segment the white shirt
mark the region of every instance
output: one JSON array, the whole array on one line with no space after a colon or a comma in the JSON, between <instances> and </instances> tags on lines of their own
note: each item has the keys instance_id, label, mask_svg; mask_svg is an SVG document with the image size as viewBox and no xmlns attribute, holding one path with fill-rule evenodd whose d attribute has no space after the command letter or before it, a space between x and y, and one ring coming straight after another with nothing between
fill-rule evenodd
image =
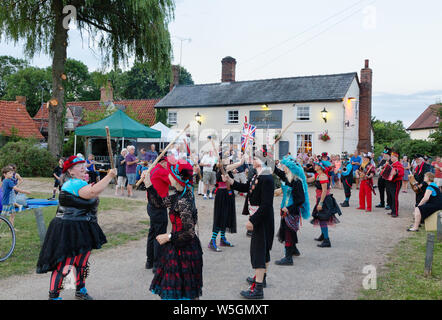
<instances>
[{"instance_id":1,"label":"white shirt","mask_svg":"<svg viewBox=\"0 0 442 320\"><path fill-rule=\"evenodd\" d=\"M203 172L211 172L213 171L213 167L217 162L217 158L209 155L204 155L201 161L201 164L205 165L210 164L210 167L204 166L203 168Z\"/></svg>"}]
</instances>

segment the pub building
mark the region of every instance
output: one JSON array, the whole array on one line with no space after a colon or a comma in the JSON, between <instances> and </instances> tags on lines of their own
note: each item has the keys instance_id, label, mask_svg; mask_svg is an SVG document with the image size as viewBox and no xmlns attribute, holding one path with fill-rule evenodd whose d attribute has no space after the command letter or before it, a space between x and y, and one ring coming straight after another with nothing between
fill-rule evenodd
<instances>
[{"instance_id":1,"label":"pub building","mask_svg":"<svg viewBox=\"0 0 442 320\"><path fill-rule=\"evenodd\" d=\"M172 129L180 130L190 123L191 147L192 152L211 149L207 137L212 136L218 142L221 138L224 144L239 144L242 130L245 119L256 127L257 143L268 143L289 124L292 123L284 133L275 150L275 156L281 158L289 152L293 155L304 153L319 154L323 152L340 155L344 152L352 153L357 149L361 152L371 151L373 139L371 124L372 72L367 59L359 77L357 72L335 74L243 81L235 81L236 61L233 57L225 57L222 61L222 78L220 83L189 85L178 85L178 76L174 74L174 79L169 93L155 105L155 109L166 108L168 113L168 123ZM330 137L322 139L324 132ZM178 68L173 68L174 73Z\"/></svg>"}]
</instances>

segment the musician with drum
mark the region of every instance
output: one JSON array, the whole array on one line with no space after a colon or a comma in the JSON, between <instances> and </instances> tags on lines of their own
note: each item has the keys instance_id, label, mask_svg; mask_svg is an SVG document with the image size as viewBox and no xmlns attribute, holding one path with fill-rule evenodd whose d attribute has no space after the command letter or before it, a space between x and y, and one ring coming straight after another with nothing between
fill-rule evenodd
<instances>
[{"instance_id":1,"label":"musician with drum","mask_svg":"<svg viewBox=\"0 0 442 320\"><path fill-rule=\"evenodd\" d=\"M392 150L391 155L391 162L392 162L391 166L392 168L390 174L386 180L386 184L387 194L389 194L392 200L391 207L392 211L387 213L391 215L394 218L398 217L399 203L399 193L402 185L402 181L404 173L404 168L402 164L399 160L399 153Z\"/></svg>"},{"instance_id":2,"label":"musician with drum","mask_svg":"<svg viewBox=\"0 0 442 320\"><path fill-rule=\"evenodd\" d=\"M391 171L391 163L390 161L391 149L385 146L383 153L383 158L378 165L378 172L379 176L378 181L378 186L380 198L380 203L375 207L380 208L384 208L384 206L386 210L391 210L391 199L387 192L387 205L385 206L386 181L384 176L388 177Z\"/></svg>"}]
</instances>

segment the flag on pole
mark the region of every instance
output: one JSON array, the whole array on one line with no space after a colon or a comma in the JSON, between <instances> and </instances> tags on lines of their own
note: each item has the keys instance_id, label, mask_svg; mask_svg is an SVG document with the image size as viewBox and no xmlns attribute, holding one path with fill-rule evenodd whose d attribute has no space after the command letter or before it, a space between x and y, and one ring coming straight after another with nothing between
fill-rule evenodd
<instances>
[{"instance_id":1,"label":"flag on pole","mask_svg":"<svg viewBox=\"0 0 442 320\"><path fill-rule=\"evenodd\" d=\"M256 126L252 125L247 123L247 119L246 117L244 124L241 137L241 148L243 152L245 151L249 143L253 142L254 138L255 138Z\"/></svg>"}]
</instances>

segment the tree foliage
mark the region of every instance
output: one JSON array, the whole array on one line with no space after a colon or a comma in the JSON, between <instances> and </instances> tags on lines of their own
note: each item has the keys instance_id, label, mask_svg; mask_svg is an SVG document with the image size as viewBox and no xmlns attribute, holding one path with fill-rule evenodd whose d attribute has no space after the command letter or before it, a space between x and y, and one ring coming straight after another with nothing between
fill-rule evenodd
<instances>
[{"instance_id":1,"label":"tree foliage","mask_svg":"<svg viewBox=\"0 0 442 320\"><path fill-rule=\"evenodd\" d=\"M19 70L24 68L28 66L28 62L26 60L20 59L15 58L11 56L0 56L0 98L2 98L6 93L6 78L11 75L15 73Z\"/></svg>"},{"instance_id":2,"label":"tree foliage","mask_svg":"<svg viewBox=\"0 0 442 320\"><path fill-rule=\"evenodd\" d=\"M16 164L20 174L25 177L32 177L36 176L41 177L50 177L52 174L53 168L55 168L57 161L47 150L38 146L37 141L30 139L23 139L13 142L8 142L5 146L0 149L0 167L2 168L7 165L12 164Z\"/></svg>"},{"instance_id":3,"label":"tree foliage","mask_svg":"<svg viewBox=\"0 0 442 320\"><path fill-rule=\"evenodd\" d=\"M35 0L3 0L0 9L0 40L6 39L14 42L23 41L25 54L29 57L33 57L38 53L43 52L53 57L52 66L52 96L49 108L48 143L49 149L53 155L60 155L62 151L64 118L66 112L65 105L65 88L70 79L65 76L65 69L69 39L68 31L63 24L66 14L62 10L68 5L74 6L77 14L75 23L82 36L86 33L97 42L104 63L116 67L120 62L127 63L130 57L134 57L136 61L146 61L152 70L156 71L155 75L159 83L164 83L170 79L170 63L172 54L168 24L173 18L174 4L173 0Z\"/></svg>"},{"instance_id":4,"label":"tree foliage","mask_svg":"<svg viewBox=\"0 0 442 320\"><path fill-rule=\"evenodd\" d=\"M51 71L49 67L45 69L34 67L26 67L6 77L6 86L4 98L6 100L15 100L17 96L26 96L26 109L32 118L38 111L43 100L44 102L49 100L51 96L50 92L51 90Z\"/></svg>"},{"instance_id":5,"label":"tree foliage","mask_svg":"<svg viewBox=\"0 0 442 320\"><path fill-rule=\"evenodd\" d=\"M395 122L384 121L378 120L374 118L372 121L372 125L374 133L374 142L380 144L388 144L395 141L402 139L410 138L409 134L407 133L402 121L398 120Z\"/></svg>"}]
</instances>

